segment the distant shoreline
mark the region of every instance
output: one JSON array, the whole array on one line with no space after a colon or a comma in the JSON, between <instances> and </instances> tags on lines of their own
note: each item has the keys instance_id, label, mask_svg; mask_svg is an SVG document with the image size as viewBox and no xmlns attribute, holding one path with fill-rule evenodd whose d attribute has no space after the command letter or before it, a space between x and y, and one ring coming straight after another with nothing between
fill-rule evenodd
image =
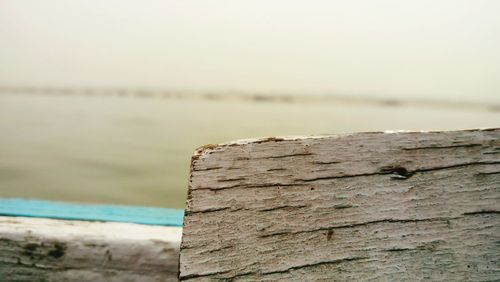
<instances>
[{"instance_id":1,"label":"distant shoreline","mask_svg":"<svg viewBox=\"0 0 500 282\"><path fill-rule=\"evenodd\" d=\"M233 101L279 103L337 103L363 105L371 105L389 107L409 106L474 110L493 112L500 112L500 104L484 102L458 101L452 101L425 99L404 99L356 96L328 95L320 95L316 94L310 95L286 94L253 93L240 91L212 92L208 91L204 92L200 91L176 91L141 89L107 88L77 88L35 87L4 87L0 86L0 94L19 94L42 95L73 96L101 96L120 97L178 99L188 99L222 101Z\"/></svg>"}]
</instances>

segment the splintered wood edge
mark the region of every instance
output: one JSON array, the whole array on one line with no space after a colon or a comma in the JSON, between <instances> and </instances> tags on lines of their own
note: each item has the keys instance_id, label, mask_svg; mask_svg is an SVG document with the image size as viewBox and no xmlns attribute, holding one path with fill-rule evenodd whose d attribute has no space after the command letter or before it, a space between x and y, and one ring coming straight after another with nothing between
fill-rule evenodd
<instances>
[{"instance_id":1,"label":"splintered wood edge","mask_svg":"<svg viewBox=\"0 0 500 282\"><path fill-rule=\"evenodd\" d=\"M396 135L407 135L410 137L414 134L422 134L423 139L420 141L426 141L425 136L437 136L436 140L439 142L448 143L447 139L444 138L445 134L452 138L459 137L465 137L465 139L458 143L466 143L461 145L452 145L440 147L427 147L401 148L401 149L414 152L421 150L434 149L442 149L451 150L449 153L455 152L465 153L468 151L463 151L470 147L476 147L480 144L467 144L467 138L471 138L468 140L475 140L481 143L481 133L491 131L489 138L490 149L494 151L484 153L489 154L487 158L483 155L484 160L480 162L479 158L475 163L473 156L467 156L470 162L464 161L463 165L458 161L461 157L460 155L456 155L455 160L449 167L451 169L465 169L464 166L487 165L492 169L496 167L500 164L499 160L495 159L494 155L498 152L499 147L498 146L499 140L498 138L499 128L487 128L485 129L474 129L454 131L395 131L377 132L357 133L353 134L331 135L309 136L285 137L277 137L263 138L239 140L215 145L211 144L198 148L194 153L191 164L191 170L186 211L185 213L184 222L185 227L183 241L181 245L181 263L180 280L199 280L203 281L213 279L238 279L250 281L261 278L259 275L263 274L263 272L257 271L258 272L244 270L240 272L236 269L228 268L222 264L221 264L207 260L207 257L200 257L201 261L195 262L191 256L186 263L194 263L194 266L188 265L183 265L183 249L185 249L193 254L197 253L198 254L206 253L227 251L231 257L236 254L232 254L225 247L221 247L210 250L211 249L206 250L202 247L198 250L193 250L191 246L185 246L185 239L188 232L186 228L186 220L195 216L197 225L191 226L204 229L202 217L204 213L210 214L215 212L220 213L219 217L224 218L231 215L231 211L233 214L245 212L251 212L252 208L246 207L245 206L236 208L227 207L215 208L208 208L204 210L196 211L192 214L190 209L192 197L191 193L193 192L192 182L193 172L202 173L196 177L202 177L211 176L206 181L211 182L212 185L214 184L215 175L223 176L225 168L220 167L222 170L212 172L207 170L219 169L219 167L208 167L198 170L195 169L200 158L205 158L210 159L207 155L217 152L220 157L222 153L229 148L237 146L242 146L272 142L284 142L281 146L286 146L287 141L304 141L309 140L317 142L322 142L321 139L334 140L339 139L341 140L346 137L356 137L358 144L363 136L372 137L378 135L385 135L389 137ZM232 187L237 187L240 191L244 191L246 187L253 188L260 188L266 186L272 187L275 184L264 183L264 185L254 186L247 186L246 182L237 183L238 178L233 178L222 181L233 181L238 184L231 186L225 186L221 183L222 187L212 186L208 185L208 187L202 186L193 190L203 192L204 191L216 193L220 192L219 197L227 191L230 191ZM266 275L269 275L268 279L289 279L296 278L291 274L293 269L298 271L305 267L316 265L317 264L308 264L297 267L293 266L287 269L277 269L274 271L268 271ZM493 216L500 213L498 204L491 209L463 213L468 216L482 215L489 216ZM381 219L373 221L373 222L401 224L422 221L422 224L426 224L428 219L403 220ZM299 179L301 181L324 181L321 179L333 179L342 178L349 182L351 177L360 177L364 174L356 174L352 175L325 178ZM332 228L348 228L351 224L328 228L328 230L323 227L317 227L318 232L322 230L328 231L327 236L328 242L331 238L333 233L330 234ZM288 234L294 238L295 234L302 234L299 232L310 232L308 231L298 231L298 233L290 232L278 232L274 234L269 234L269 236L284 236ZM217 232L218 228L218 224L208 229L203 232L207 238L211 236L210 229L213 232ZM439 166L435 168L433 167L423 168L417 172L421 173L428 171L432 172L441 169ZM342 264L351 260L348 258L341 258L330 261L335 264L339 263ZM390 173L378 171L365 175L369 177L380 175L386 175ZM498 221L493 218L494 228L498 231L500 231L500 226ZM409 175L394 175L394 179L399 178L406 179L412 177ZM225 237L220 233L218 239L211 239L216 246L219 241ZM302 206L288 206L278 207L292 210L295 208L302 208ZM283 243L283 246L274 245L273 249L278 249L282 247L291 247ZM203 266L201 271L195 271L192 267ZM268 209L262 209L259 211L275 211L275 208L270 208ZM494 175L499 172L486 172L484 175ZM353 227L360 226L364 226L364 222L357 224L352 224ZM248 180L254 184L261 180L256 179ZM487 277L491 277L492 269L487 271ZM188 274L183 273L183 269L191 269ZM204 182L203 178L197 180L198 184ZM380 144L381 148L388 147L382 142ZM436 218L435 221L441 221L447 218ZM270 238L266 233L260 238ZM449 221L460 220L457 218L449 218ZM321 265L325 263L329 264L330 262L319 262L317 265ZM278 182L275 187L283 186ZM397 168L393 168L394 172L398 173ZM343 207L333 207L336 209L343 209ZM300 156L298 155L286 155L286 157L293 156ZM427 155L431 152L427 150L426 155L431 156L433 155ZM394 252L397 253L398 248L394 248ZM429 223L434 221L434 219L430 218ZM285 210L281 214L286 216ZM203 260L205 262L205 266L201 264ZM473 137L476 132L479 134L477 136ZM214 160L211 159L212 165L214 165ZM210 265L214 266L211 268L206 268ZM498 198L498 193L493 196ZM279 163L281 161L275 161L275 164ZM414 250L413 248L409 248L406 250ZM249 173L251 174L252 169L249 169ZM271 156L271 158L278 158L275 156ZM208 202L212 201L213 204L213 200L208 199ZM494 264L489 266L495 268ZM384 141L382 138L377 141ZM485 143L480 146L487 146ZM355 279L357 277L355 276L350 277ZM440 133L444 133L441 138ZM463 224L461 221L457 224ZM254 246L255 248L259 248L259 246ZM231 159L229 156L226 160ZM489 183L490 186L495 184ZM447 169L446 165L443 169ZM238 267L237 263L234 267ZM418 274L418 269L415 270ZM187 225L188 227L193 223ZM275 145L274 148L278 148ZM249 177L253 177L250 174ZM357 180L351 180L356 182ZM359 271L362 269L356 269ZM302 277L303 280L306 277ZM230 235L235 236L235 234ZM406 172L401 173L405 174Z\"/></svg>"},{"instance_id":2,"label":"splintered wood edge","mask_svg":"<svg viewBox=\"0 0 500 282\"><path fill-rule=\"evenodd\" d=\"M252 138L233 140L227 142L215 144L206 144L199 147L195 150L191 158L197 160L202 155L211 151L222 150L227 147L235 146L239 146L251 144L257 144L269 142L294 141L308 139L342 138L342 137L359 135L376 134L407 134L430 133L439 133L462 132L470 132L493 131L499 130L500 127L496 128L481 128L457 130L421 130L417 131L413 130L390 130L382 131L362 132L354 133L332 134L309 135L307 136L300 135L296 136L286 136L264 137Z\"/></svg>"},{"instance_id":3,"label":"splintered wood edge","mask_svg":"<svg viewBox=\"0 0 500 282\"><path fill-rule=\"evenodd\" d=\"M75 221L49 219L0 216L0 277L8 277L10 281L71 281L75 280L86 281L177 281L179 247L181 239L182 227L152 226L128 223Z\"/></svg>"}]
</instances>

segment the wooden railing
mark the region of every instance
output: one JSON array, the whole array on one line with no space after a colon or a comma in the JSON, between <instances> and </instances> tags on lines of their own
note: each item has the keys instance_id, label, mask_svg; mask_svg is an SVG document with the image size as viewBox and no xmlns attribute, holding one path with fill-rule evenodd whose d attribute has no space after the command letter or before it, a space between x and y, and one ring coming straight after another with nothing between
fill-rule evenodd
<instances>
[{"instance_id":1,"label":"wooden railing","mask_svg":"<svg viewBox=\"0 0 500 282\"><path fill-rule=\"evenodd\" d=\"M362 280L399 281L403 280L476 281L497 280L500 273L500 129L445 132L365 133L348 135L294 138L272 138L238 142L200 148L193 158L180 255L180 281L358 281Z\"/></svg>"},{"instance_id":2,"label":"wooden railing","mask_svg":"<svg viewBox=\"0 0 500 282\"><path fill-rule=\"evenodd\" d=\"M16 199L0 199L0 281L177 281L179 248L181 238L182 210L158 208L106 205L87 205Z\"/></svg>"},{"instance_id":3,"label":"wooden railing","mask_svg":"<svg viewBox=\"0 0 500 282\"><path fill-rule=\"evenodd\" d=\"M183 229L167 224L179 216L167 219L146 213L132 221L123 219L123 211L107 213L103 217L61 216L53 210L36 210L37 218L28 218L34 211L13 210L24 205L0 206L0 278L10 281L209 281L242 281L423 280L466 280L475 281L498 280L500 271L500 129L486 129L443 132L417 132L365 133L336 136L255 139L201 147L193 157ZM110 220L126 222L95 222L90 220ZM137 209L136 216L146 211Z\"/></svg>"}]
</instances>

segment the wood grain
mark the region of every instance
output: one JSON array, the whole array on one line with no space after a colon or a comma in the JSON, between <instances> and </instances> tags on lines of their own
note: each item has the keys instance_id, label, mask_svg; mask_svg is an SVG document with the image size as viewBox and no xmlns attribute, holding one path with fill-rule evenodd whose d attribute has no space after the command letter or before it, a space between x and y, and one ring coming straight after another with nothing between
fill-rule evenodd
<instances>
[{"instance_id":1,"label":"wood grain","mask_svg":"<svg viewBox=\"0 0 500 282\"><path fill-rule=\"evenodd\" d=\"M500 129L487 129L441 132L381 132L333 136L256 139L202 147L193 155L180 258L180 280L185 281L263 281L398 280L430 279L435 280L469 280L478 281L495 280L500 277Z\"/></svg>"},{"instance_id":2,"label":"wood grain","mask_svg":"<svg viewBox=\"0 0 500 282\"><path fill-rule=\"evenodd\" d=\"M10 217L0 217L0 281L177 281L179 247L182 228L176 227L152 226L125 223L71 221L36 218Z\"/></svg>"}]
</instances>

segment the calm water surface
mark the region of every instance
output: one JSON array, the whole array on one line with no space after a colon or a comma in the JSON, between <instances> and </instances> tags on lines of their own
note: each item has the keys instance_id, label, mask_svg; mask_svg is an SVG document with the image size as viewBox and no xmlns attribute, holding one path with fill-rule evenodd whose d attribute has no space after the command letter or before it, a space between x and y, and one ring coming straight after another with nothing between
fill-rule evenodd
<instances>
[{"instance_id":1,"label":"calm water surface","mask_svg":"<svg viewBox=\"0 0 500 282\"><path fill-rule=\"evenodd\" d=\"M80 202L112 203L174 207L183 207L186 194L190 157L195 148L208 143L218 143L236 139L270 136L326 134L365 131L388 130L454 129L499 126L500 113L475 110L366 105L343 103L284 103L189 99L144 98L132 97L1 94L0 99L0 197L23 197Z\"/></svg>"}]
</instances>

